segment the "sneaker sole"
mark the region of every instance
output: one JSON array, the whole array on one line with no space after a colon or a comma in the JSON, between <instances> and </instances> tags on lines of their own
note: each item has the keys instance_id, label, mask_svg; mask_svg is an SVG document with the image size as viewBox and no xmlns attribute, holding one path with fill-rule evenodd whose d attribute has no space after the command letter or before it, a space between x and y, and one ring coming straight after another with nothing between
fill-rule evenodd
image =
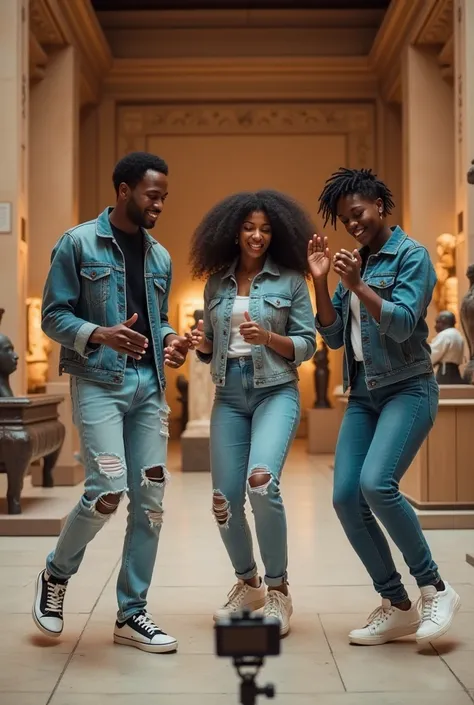
<instances>
[{"instance_id":1,"label":"sneaker sole","mask_svg":"<svg viewBox=\"0 0 474 705\"><path fill-rule=\"evenodd\" d=\"M283 638L287 636L289 634L290 630L290 619L293 613L293 608L292 608L288 617L288 623L286 627L282 627L280 630L280 637Z\"/></svg>"},{"instance_id":2,"label":"sneaker sole","mask_svg":"<svg viewBox=\"0 0 474 705\"><path fill-rule=\"evenodd\" d=\"M117 644L136 648L149 653L172 653L177 651L178 645L177 641L168 644L156 645L149 644L125 637L119 636L114 634L113 642Z\"/></svg>"},{"instance_id":3,"label":"sneaker sole","mask_svg":"<svg viewBox=\"0 0 474 705\"><path fill-rule=\"evenodd\" d=\"M246 605L244 606L252 612L254 612L263 607L264 607L265 603L265 597L264 597L259 600L253 602ZM213 617L214 621L217 621L222 618L225 618L223 614L222 616L214 613ZM229 614L233 614L233 612L229 612Z\"/></svg>"},{"instance_id":4,"label":"sneaker sole","mask_svg":"<svg viewBox=\"0 0 474 705\"><path fill-rule=\"evenodd\" d=\"M428 636L419 637L415 638L418 644L427 644L441 637L447 633L452 625L452 623L456 614L459 610L461 605L461 600L458 594L455 603L451 617L448 623L447 623L436 632Z\"/></svg>"},{"instance_id":5,"label":"sneaker sole","mask_svg":"<svg viewBox=\"0 0 474 705\"><path fill-rule=\"evenodd\" d=\"M44 571L41 571L36 580L35 589L35 594L34 601L32 609L32 617L34 622L36 626L43 635L53 638L57 638L61 636L63 629L59 632L53 632L44 627L39 620L36 614L35 608L38 591L40 588L40 581L43 575Z\"/></svg>"},{"instance_id":6,"label":"sneaker sole","mask_svg":"<svg viewBox=\"0 0 474 705\"><path fill-rule=\"evenodd\" d=\"M382 645L393 641L397 639L415 634L419 626L419 622L409 627L401 628L392 631L383 636L363 637L351 637L349 634L349 643L356 645L367 646L371 646Z\"/></svg>"}]
</instances>

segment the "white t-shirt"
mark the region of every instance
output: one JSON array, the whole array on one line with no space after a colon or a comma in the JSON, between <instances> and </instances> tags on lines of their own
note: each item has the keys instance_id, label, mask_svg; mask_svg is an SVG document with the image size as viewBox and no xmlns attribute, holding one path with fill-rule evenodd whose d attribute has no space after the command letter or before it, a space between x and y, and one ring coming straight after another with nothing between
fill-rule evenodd
<instances>
[{"instance_id":1,"label":"white t-shirt","mask_svg":"<svg viewBox=\"0 0 474 705\"><path fill-rule=\"evenodd\" d=\"M351 343L354 355L356 361L361 362L363 361L363 355L361 335L360 303L360 301L356 295L351 291L350 296L351 322Z\"/></svg>"},{"instance_id":2,"label":"white t-shirt","mask_svg":"<svg viewBox=\"0 0 474 705\"><path fill-rule=\"evenodd\" d=\"M235 358L243 356L251 356L251 345L245 342L239 330L240 325L245 322L244 312L248 311L249 303L249 297L241 296L237 295L235 299L231 319L231 329L227 356L230 358Z\"/></svg>"},{"instance_id":3,"label":"white t-shirt","mask_svg":"<svg viewBox=\"0 0 474 705\"><path fill-rule=\"evenodd\" d=\"M464 339L460 332L455 327L450 327L438 333L431 343L431 360L433 365L448 363L453 363L460 366L464 360Z\"/></svg>"}]
</instances>

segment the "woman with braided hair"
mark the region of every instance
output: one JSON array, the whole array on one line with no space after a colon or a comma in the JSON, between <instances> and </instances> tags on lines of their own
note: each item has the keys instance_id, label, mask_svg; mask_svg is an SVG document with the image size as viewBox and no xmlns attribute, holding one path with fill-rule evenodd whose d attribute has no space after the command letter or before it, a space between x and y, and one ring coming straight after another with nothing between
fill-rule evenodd
<instances>
[{"instance_id":1,"label":"woman with braided hair","mask_svg":"<svg viewBox=\"0 0 474 705\"><path fill-rule=\"evenodd\" d=\"M308 246L308 261L315 288L317 308L316 327L329 347L335 349L344 347L343 387L350 393L336 448L334 475L334 506L348 538L370 575L376 590L382 597L382 605L371 614L365 627L353 630L349 636L350 643L376 646L413 633L419 643L427 643L447 632L460 605L460 598L450 585L442 580L414 511L399 490L399 483L432 428L437 412L439 391L431 366L426 315L436 281L436 276L427 250L397 226L390 229L386 221L394 206L391 191L371 171L340 168L326 183L319 200L324 224L341 222L360 248L343 249L331 255L327 237L315 236ZM393 561L389 546L377 520L383 525L403 556L421 591L420 606L412 604ZM334 295L330 297L327 280L331 265L340 279Z\"/></svg>"}]
</instances>

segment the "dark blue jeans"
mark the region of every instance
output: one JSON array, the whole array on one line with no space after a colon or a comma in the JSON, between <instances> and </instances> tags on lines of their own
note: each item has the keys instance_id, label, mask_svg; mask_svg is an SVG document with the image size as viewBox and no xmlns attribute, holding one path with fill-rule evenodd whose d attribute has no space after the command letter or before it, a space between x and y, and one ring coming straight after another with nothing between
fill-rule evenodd
<instances>
[{"instance_id":1,"label":"dark blue jeans","mask_svg":"<svg viewBox=\"0 0 474 705\"><path fill-rule=\"evenodd\" d=\"M401 552L419 587L438 583L439 573L413 508L399 491L399 483L432 427L437 413L439 390L434 375L418 376L396 384L370 391L366 387L363 365L358 363L358 370L351 389L348 405L340 430L336 451L334 477L334 506L348 538L370 575L376 591L396 604L407 600L407 594L392 558L388 543L376 519L380 521Z\"/></svg>"}]
</instances>

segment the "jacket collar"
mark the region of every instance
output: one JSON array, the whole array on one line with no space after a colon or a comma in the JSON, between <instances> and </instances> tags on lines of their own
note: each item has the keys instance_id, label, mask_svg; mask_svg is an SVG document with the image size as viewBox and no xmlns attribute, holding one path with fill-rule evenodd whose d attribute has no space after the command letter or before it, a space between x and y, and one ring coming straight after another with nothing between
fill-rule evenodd
<instances>
[{"instance_id":1,"label":"jacket collar","mask_svg":"<svg viewBox=\"0 0 474 705\"><path fill-rule=\"evenodd\" d=\"M280 274L280 270L278 266L271 257L269 253L267 256L261 273L269 274L269 275L278 277ZM225 279L234 276L239 260L237 257L223 275L221 279Z\"/></svg>"},{"instance_id":2,"label":"jacket collar","mask_svg":"<svg viewBox=\"0 0 474 705\"><path fill-rule=\"evenodd\" d=\"M98 237L107 238L113 239L113 233L110 222L109 217L113 209L112 207L107 207L98 217L96 221L96 233ZM150 245L156 245L157 241L152 237L149 234L144 228L140 228L145 237L145 241Z\"/></svg>"},{"instance_id":3,"label":"jacket collar","mask_svg":"<svg viewBox=\"0 0 474 705\"><path fill-rule=\"evenodd\" d=\"M397 254L402 244L407 237L407 234L398 226L391 227L392 232L391 236L377 254L383 254L393 256ZM361 258L367 257L371 254L367 245L360 249Z\"/></svg>"}]
</instances>

